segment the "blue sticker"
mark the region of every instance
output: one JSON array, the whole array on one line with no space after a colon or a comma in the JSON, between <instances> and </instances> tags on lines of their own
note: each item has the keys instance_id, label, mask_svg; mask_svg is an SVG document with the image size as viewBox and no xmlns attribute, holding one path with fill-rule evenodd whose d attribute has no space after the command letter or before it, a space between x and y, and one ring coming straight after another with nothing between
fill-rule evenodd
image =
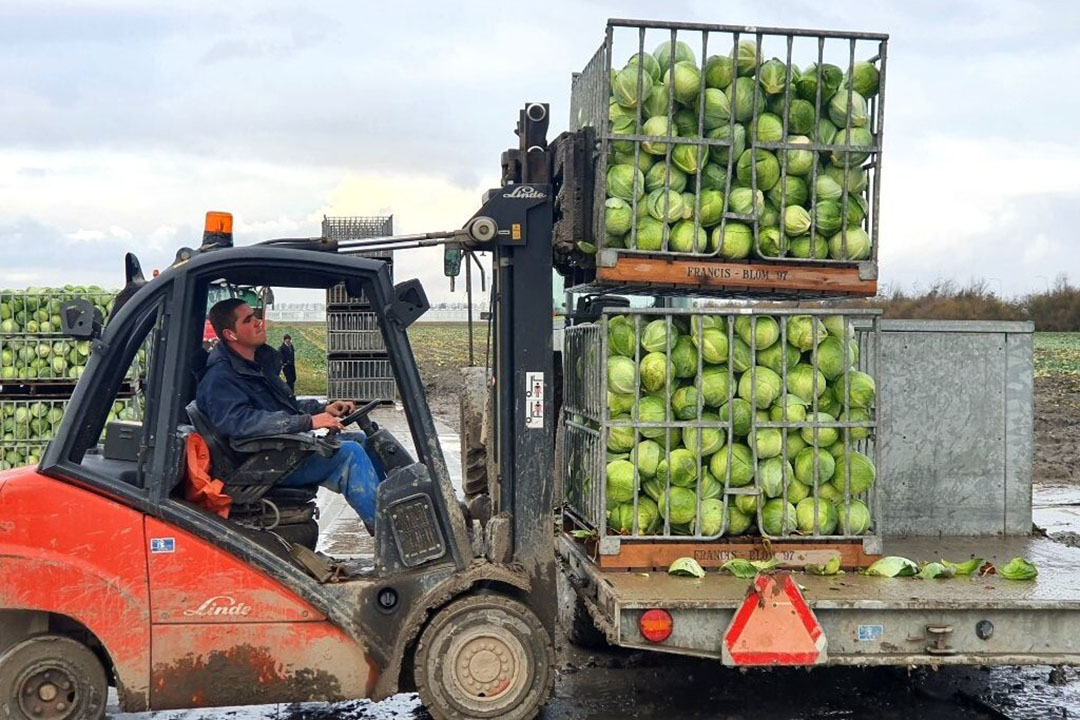
<instances>
[{"instance_id":1,"label":"blue sticker","mask_svg":"<svg viewBox=\"0 0 1080 720\"><path fill-rule=\"evenodd\" d=\"M150 549L151 553L175 553L175 539L171 537L168 538L152 538L150 542Z\"/></svg>"},{"instance_id":2,"label":"blue sticker","mask_svg":"<svg viewBox=\"0 0 1080 720\"><path fill-rule=\"evenodd\" d=\"M857 638L859 642L870 642L879 640L883 633L883 625L858 625Z\"/></svg>"}]
</instances>

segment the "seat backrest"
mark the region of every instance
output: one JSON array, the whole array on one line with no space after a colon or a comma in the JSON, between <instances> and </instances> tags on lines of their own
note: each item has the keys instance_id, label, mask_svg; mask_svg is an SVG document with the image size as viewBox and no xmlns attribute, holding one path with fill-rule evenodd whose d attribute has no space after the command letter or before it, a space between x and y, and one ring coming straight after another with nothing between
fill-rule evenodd
<instances>
[{"instance_id":1,"label":"seat backrest","mask_svg":"<svg viewBox=\"0 0 1080 720\"><path fill-rule=\"evenodd\" d=\"M197 407L197 402L193 399L186 407L186 411L196 431L206 442L210 452L212 473L215 477L227 482L230 475L243 463L243 459L231 448L226 438L220 434L202 411Z\"/></svg>"}]
</instances>

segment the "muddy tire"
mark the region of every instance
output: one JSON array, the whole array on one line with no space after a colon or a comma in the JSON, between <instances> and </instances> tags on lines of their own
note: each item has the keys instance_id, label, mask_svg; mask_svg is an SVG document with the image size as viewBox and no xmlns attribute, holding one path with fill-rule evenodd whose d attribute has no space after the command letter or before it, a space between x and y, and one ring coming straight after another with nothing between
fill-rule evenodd
<instances>
[{"instance_id":1,"label":"muddy tire","mask_svg":"<svg viewBox=\"0 0 1080 720\"><path fill-rule=\"evenodd\" d=\"M422 634L416 651L414 674L422 702L436 720L469 720L492 718L507 720L531 720L549 698L554 680L554 650L549 635L533 612L521 602L500 595L486 594L461 598L439 611Z\"/></svg>"},{"instance_id":2,"label":"muddy tire","mask_svg":"<svg viewBox=\"0 0 1080 720\"><path fill-rule=\"evenodd\" d=\"M39 635L23 641L13 646L0 655L0 716L7 720L35 720L48 717L53 720L100 720L104 718L107 695L107 680L102 664L90 649L72 639L55 635Z\"/></svg>"}]
</instances>

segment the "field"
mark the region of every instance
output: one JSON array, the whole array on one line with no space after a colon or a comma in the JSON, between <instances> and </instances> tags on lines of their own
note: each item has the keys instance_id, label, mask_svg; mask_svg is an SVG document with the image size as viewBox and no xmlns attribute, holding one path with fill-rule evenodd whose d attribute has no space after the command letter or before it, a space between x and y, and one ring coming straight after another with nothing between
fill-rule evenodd
<instances>
[{"instance_id":1,"label":"field","mask_svg":"<svg viewBox=\"0 0 1080 720\"><path fill-rule=\"evenodd\" d=\"M1035 334L1035 477L1037 481L1056 484L1069 483L1080 483L1080 387L1080 333L1047 333Z\"/></svg>"},{"instance_id":2,"label":"field","mask_svg":"<svg viewBox=\"0 0 1080 720\"><path fill-rule=\"evenodd\" d=\"M409 328L408 334L423 382L433 404L443 403L448 398L456 403L455 397L459 387L460 369L469 365L468 325L464 323L418 323ZM297 359L297 394L322 395L326 393L326 329L324 323L271 323L267 333L267 342L275 347L280 345L282 336L288 332L292 337ZM474 362L483 365L486 350L487 324L478 322L474 326Z\"/></svg>"}]
</instances>

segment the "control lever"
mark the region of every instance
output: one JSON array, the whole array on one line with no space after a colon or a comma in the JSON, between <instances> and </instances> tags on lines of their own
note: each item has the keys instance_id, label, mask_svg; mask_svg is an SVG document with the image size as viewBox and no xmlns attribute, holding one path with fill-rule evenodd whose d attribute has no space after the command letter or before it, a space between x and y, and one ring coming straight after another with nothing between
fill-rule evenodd
<instances>
[{"instance_id":1,"label":"control lever","mask_svg":"<svg viewBox=\"0 0 1080 720\"><path fill-rule=\"evenodd\" d=\"M376 425L365 417L382 402L379 400L372 400L354 412L340 419L341 426L347 426L353 423L357 423L365 433L369 435L378 429ZM326 437L332 437L341 432L336 428L330 428Z\"/></svg>"}]
</instances>

